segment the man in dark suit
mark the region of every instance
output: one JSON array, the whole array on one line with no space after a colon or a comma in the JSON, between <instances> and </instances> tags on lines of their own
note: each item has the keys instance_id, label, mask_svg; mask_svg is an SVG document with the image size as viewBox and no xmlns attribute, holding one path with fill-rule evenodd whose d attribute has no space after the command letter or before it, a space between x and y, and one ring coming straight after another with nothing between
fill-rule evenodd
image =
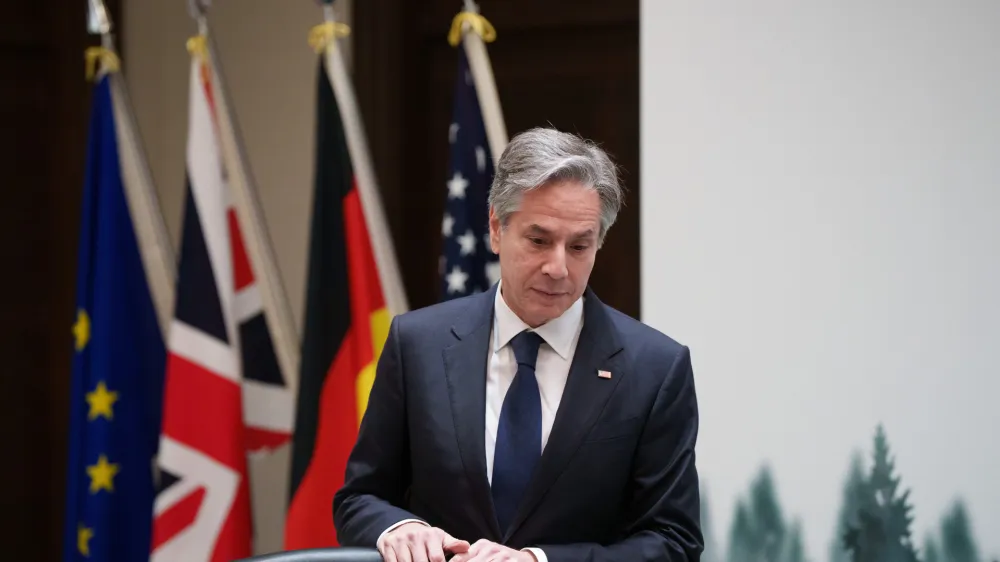
<instances>
[{"instance_id":1,"label":"man in dark suit","mask_svg":"<svg viewBox=\"0 0 1000 562\"><path fill-rule=\"evenodd\" d=\"M388 562L463 562L698 561L702 550L695 450L698 427L697 405L689 349L649 327L601 303L587 284L598 250L624 199L614 164L600 148L576 136L549 129L533 129L512 139L499 161L490 194L490 244L501 260L501 280L489 291L394 317L379 363L367 410L347 467L345 484L334 498L334 518L340 545L376 546Z\"/></svg>"}]
</instances>

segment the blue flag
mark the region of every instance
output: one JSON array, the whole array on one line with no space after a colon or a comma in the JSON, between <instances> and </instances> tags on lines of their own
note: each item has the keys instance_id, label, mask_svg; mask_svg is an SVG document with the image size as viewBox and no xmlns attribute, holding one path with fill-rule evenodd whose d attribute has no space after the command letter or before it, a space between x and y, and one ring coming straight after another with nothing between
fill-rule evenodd
<instances>
[{"instance_id":1,"label":"blue flag","mask_svg":"<svg viewBox=\"0 0 1000 562\"><path fill-rule=\"evenodd\" d=\"M493 164L478 98L464 47L459 45L457 74L452 121L449 130L450 153L445 208L442 224L443 249L441 259L442 301L485 291L499 279L499 257L491 251L489 243L488 214L487 199L494 172Z\"/></svg>"},{"instance_id":2,"label":"blue flag","mask_svg":"<svg viewBox=\"0 0 1000 562\"><path fill-rule=\"evenodd\" d=\"M162 385L166 354L121 177L110 78L104 75L94 87L80 228L76 301L72 327L73 359L71 381L67 504L64 534L64 561L137 561L149 559L154 490L153 467L159 437Z\"/></svg>"}]
</instances>

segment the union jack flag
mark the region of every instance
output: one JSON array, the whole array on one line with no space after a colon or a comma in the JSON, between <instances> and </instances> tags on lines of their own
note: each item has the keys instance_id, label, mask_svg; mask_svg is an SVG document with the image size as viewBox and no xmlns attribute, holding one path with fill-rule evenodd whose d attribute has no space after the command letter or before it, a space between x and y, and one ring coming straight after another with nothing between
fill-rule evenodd
<instances>
[{"instance_id":1,"label":"union jack flag","mask_svg":"<svg viewBox=\"0 0 1000 562\"><path fill-rule=\"evenodd\" d=\"M194 56L191 65L187 157L187 190L174 315L170 328L159 463L160 482L154 508L152 560L232 560L252 555L253 533L247 453L278 447L290 441L295 402L278 362L251 263L244 248L242 231L230 198L225 162L219 142L219 123L214 101L211 70L205 57Z\"/></svg>"}]
</instances>

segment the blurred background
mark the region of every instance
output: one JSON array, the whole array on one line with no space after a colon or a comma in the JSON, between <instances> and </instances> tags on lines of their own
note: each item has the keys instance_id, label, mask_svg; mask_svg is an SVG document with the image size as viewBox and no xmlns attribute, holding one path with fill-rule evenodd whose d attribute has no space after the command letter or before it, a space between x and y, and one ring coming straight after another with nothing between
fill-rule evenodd
<instances>
[{"instance_id":1,"label":"blurred background","mask_svg":"<svg viewBox=\"0 0 1000 562\"><path fill-rule=\"evenodd\" d=\"M691 346L701 411L699 449L708 561L893 560L988 562L1000 559L1000 410L1000 292L1000 5L989 0L914 4L883 0L822 5L773 0L749 6L660 0L483 0L472 6L490 25L453 20L468 4L455 0L335 0L332 19L351 27L334 48L347 69L339 84L357 96L356 113L339 110L360 120L399 285L411 310L474 290L449 291L461 241L445 226L454 214L454 179L497 126L474 105L471 114L477 138L458 133L464 64L470 64L481 105L490 104L482 76L493 86L505 138L534 126L552 126L600 142L619 164L628 193L625 207L599 256L590 284L603 301ZM5 559L122 560L111 499L91 513L79 506L112 489L94 492L97 457L86 458L92 384L79 382L81 247L94 143L89 131L101 79L85 76L85 50L102 44L100 35L88 33L88 1L9 2L0 21L0 55L7 69L0 100L4 132L5 199L0 208L4 298L2 420L9 455L0 466L8 524L0 526ZM329 15L311 0L218 0L202 7L214 46L214 75L245 158L241 168L230 145L221 151L237 186L229 197L250 240L260 233L274 261L261 260L249 241L250 268L276 300L262 299L280 388L298 404L298 428L267 446L248 452L252 551L268 552L292 546L288 505L303 477L290 467L304 440L318 452L317 416L304 421L308 374L289 367L308 355L309 274L322 161L323 56L308 43L309 33ZM105 0L117 66L100 58L127 93L147 181L173 257L183 248L192 123L192 54L186 42L201 32L191 4L182 0ZM382 258L379 226L368 223L387 301L393 301ZM485 224L485 200L469 202L470 233ZM350 150L360 191L367 189L356 148ZM241 192L255 195L259 221L252 222ZM893 546L864 552L873 532ZM454 46L447 39L454 24L470 38ZM349 442L356 425L328 426ZM292 330L276 328L282 301ZM125 171L125 189L138 189ZM195 412L181 400L171 408Z\"/></svg>"}]
</instances>

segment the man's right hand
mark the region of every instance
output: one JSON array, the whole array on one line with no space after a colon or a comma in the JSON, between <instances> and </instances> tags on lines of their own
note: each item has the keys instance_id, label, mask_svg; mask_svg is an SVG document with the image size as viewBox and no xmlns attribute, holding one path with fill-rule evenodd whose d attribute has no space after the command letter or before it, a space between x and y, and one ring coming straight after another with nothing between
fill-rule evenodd
<instances>
[{"instance_id":1,"label":"man's right hand","mask_svg":"<svg viewBox=\"0 0 1000 562\"><path fill-rule=\"evenodd\" d=\"M386 562L446 562L446 554L456 554L468 552L471 545L466 541L454 538L441 529L416 522L411 522L401 525L384 535L377 546L380 553Z\"/></svg>"}]
</instances>

